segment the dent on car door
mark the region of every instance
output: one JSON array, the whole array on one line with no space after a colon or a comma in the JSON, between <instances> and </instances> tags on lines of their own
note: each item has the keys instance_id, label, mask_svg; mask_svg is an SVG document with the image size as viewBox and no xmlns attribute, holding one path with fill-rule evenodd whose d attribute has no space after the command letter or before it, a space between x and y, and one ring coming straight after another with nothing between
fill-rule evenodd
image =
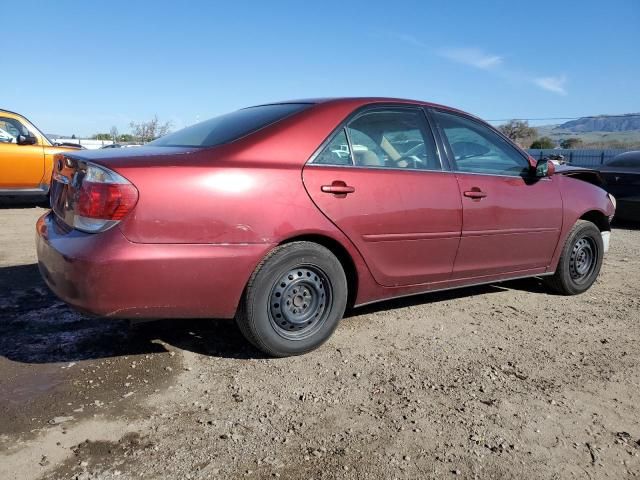
<instances>
[{"instance_id":1,"label":"dent on car door","mask_svg":"<svg viewBox=\"0 0 640 480\"><path fill-rule=\"evenodd\" d=\"M41 183L44 172L44 149L39 138L33 145L21 145L17 144L19 135L33 136L26 125L16 118L0 115L0 163L0 188L19 189L37 188Z\"/></svg>"},{"instance_id":2,"label":"dent on car door","mask_svg":"<svg viewBox=\"0 0 640 480\"><path fill-rule=\"evenodd\" d=\"M528 159L507 141L486 125L461 115L438 111L433 111L456 174L463 208L463 223L461 240L452 279L471 278L544 269L549 265L558 242L562 223L562 201L557 182L552 178L537 178L532 175Z\"/></svg>"},{"instance_id":3,"label":"dent on car door","mask_svg":"<svg viewBox=\"0 0 640 480\"><path fill-rule=\"evenodd\" d=\"M305 186L313 201L334 224L346 234L363 256L377 282L385 287L446 281L450 278L461 231L461 207L455 175L443 172L435 143L422 110L405 108L375 108L359 114L336 133L304 169L303 176Z\"/></svg>"}]
</instances>

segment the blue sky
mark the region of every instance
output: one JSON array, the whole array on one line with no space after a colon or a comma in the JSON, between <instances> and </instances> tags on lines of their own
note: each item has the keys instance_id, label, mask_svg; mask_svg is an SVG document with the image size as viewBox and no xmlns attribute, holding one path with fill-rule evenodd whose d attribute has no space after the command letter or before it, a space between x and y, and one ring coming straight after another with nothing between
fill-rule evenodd
<instances>
[{"instance_id":1,"label":"blue sky","mask_svg":"<svg viewBox=\"0 0 640 480\"><path fill-rule=\"evenodd\" d=\"M244 106L284 99L333 96L393 96L433 101L461 108L487 119L579 116L640 112L640 0L579 1L440 1L390 2L330 1L270 2L116 1L108 2L27 2L3 12L2 32L4 48L0 58L0 107L24 113L45 132L82 135L109 130L113 124L126 133L130 121L146 120L157 113L161 120L171 120L175 129Z\"/></svg>"}]
</instances>

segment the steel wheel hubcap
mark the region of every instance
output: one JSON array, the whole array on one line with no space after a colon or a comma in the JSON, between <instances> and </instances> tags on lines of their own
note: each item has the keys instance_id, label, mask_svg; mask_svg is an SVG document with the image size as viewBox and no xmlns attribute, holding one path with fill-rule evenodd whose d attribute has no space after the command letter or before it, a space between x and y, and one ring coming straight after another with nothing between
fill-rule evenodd
<instances>
[{"instance_id":1,"label":"steel wheel hubcap","mask_svg":"<svg viewBox=\"0 0 640 480\"><path fill-rule=\"evenodd\" d=\"M326 275L323 271L316 267L306 266L289 270L276 283L272 289L270 296L270 316L271 322L277 332L288 339L298 339L310 335L319 329L329 313L328 307L331 301L331 285Z\"/></svg>"},{"instance_id":2,"label":"steel wheel hubcap","mask_svg":"<svg viewBox=\"0 0 640 480\"><path fill-rule=\"evenodd\" d=\"M570 269L571 277L575 280L581 280L589 276L595 267L597 254L597 247L591 239L587 238L580 238L575 244L572 251L570 261Z\"/></svg>"}]
</instances>

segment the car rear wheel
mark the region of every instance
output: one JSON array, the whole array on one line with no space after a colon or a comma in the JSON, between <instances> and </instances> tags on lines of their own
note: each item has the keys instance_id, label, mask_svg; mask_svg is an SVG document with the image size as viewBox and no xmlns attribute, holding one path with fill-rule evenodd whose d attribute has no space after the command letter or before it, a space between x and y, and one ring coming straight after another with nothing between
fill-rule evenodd
<instances>
[{"instance_id":1,"label":"car rear wheel","mask_svg":"<svg viewBox=\"0 0 640 480\"><path fill-rule=\"evenodd\" d=\"M582 293L589 289L595 281L600 271L603 259L604 249L601 233L597 226L588 221L579 220L569 234L562 251L556 271L553 276L547 278L546 283L557 292L564 295L574 295Z\"/></svg>"},{"instance_id":2,"label":"car rear wheel","mask_svg":"<svg viewBox=\"0 0 640 480\"><path fill-rule=\"evenodd\" d=\"M276 248L257 266L248 283L236 316L236 321L245 338L256 347L271 356L282 357L305 353L318 347L330 337L344 313L347 300L347 285L345 273L338 259L326 247L310 242L293 242Z\"/></svg>"}]
</instances>

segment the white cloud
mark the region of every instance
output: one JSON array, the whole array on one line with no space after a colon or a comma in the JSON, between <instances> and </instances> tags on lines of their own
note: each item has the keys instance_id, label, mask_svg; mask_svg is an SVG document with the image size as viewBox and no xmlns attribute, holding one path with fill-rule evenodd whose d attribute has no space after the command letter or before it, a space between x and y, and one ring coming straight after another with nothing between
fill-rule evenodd
<instances>
[{"instance_id":1,"label":"white cloud","mask_svg":"<svg viewBox=\"0 0 640 480\"><path fill-rule=\"evenodd\" d=\"M567 93L565 86L567 80L565 75L560 76L539 77L534 79L533 82L539 87L546 90L562 95L566 95Z\"/></svg>"},{"instance_id":2,"label":"white cloud","mask_svg":"<svg viewBox=\"0 0 640 480\"><path fill-rule=\"evenodd\" d=\"M501 65L503 60L502 56L487 53L478 48L448 48L440 51L439 54L444 57L456 62L482 69L490 69Z\"/></svg>"},{"instance_id":3,"label":"white cloud","mask_svg":"<svg viewBox=\"0 0 640 480\"><path fill-rule=\"evenodd\" d=\"M451 61L487 71L500 78L516 83L533 85L550 92L561 95L568 95L566 87L567 79L566 75L554 75L535 77L529 72L518 70L505 63L504 56L487 52L479 47L449 47L436 50L432 49L419 38L408 34L400 33L390 33L392 37L408 45L427 49L429 53L438 55Z\"/></svg>"}]
</instances>

